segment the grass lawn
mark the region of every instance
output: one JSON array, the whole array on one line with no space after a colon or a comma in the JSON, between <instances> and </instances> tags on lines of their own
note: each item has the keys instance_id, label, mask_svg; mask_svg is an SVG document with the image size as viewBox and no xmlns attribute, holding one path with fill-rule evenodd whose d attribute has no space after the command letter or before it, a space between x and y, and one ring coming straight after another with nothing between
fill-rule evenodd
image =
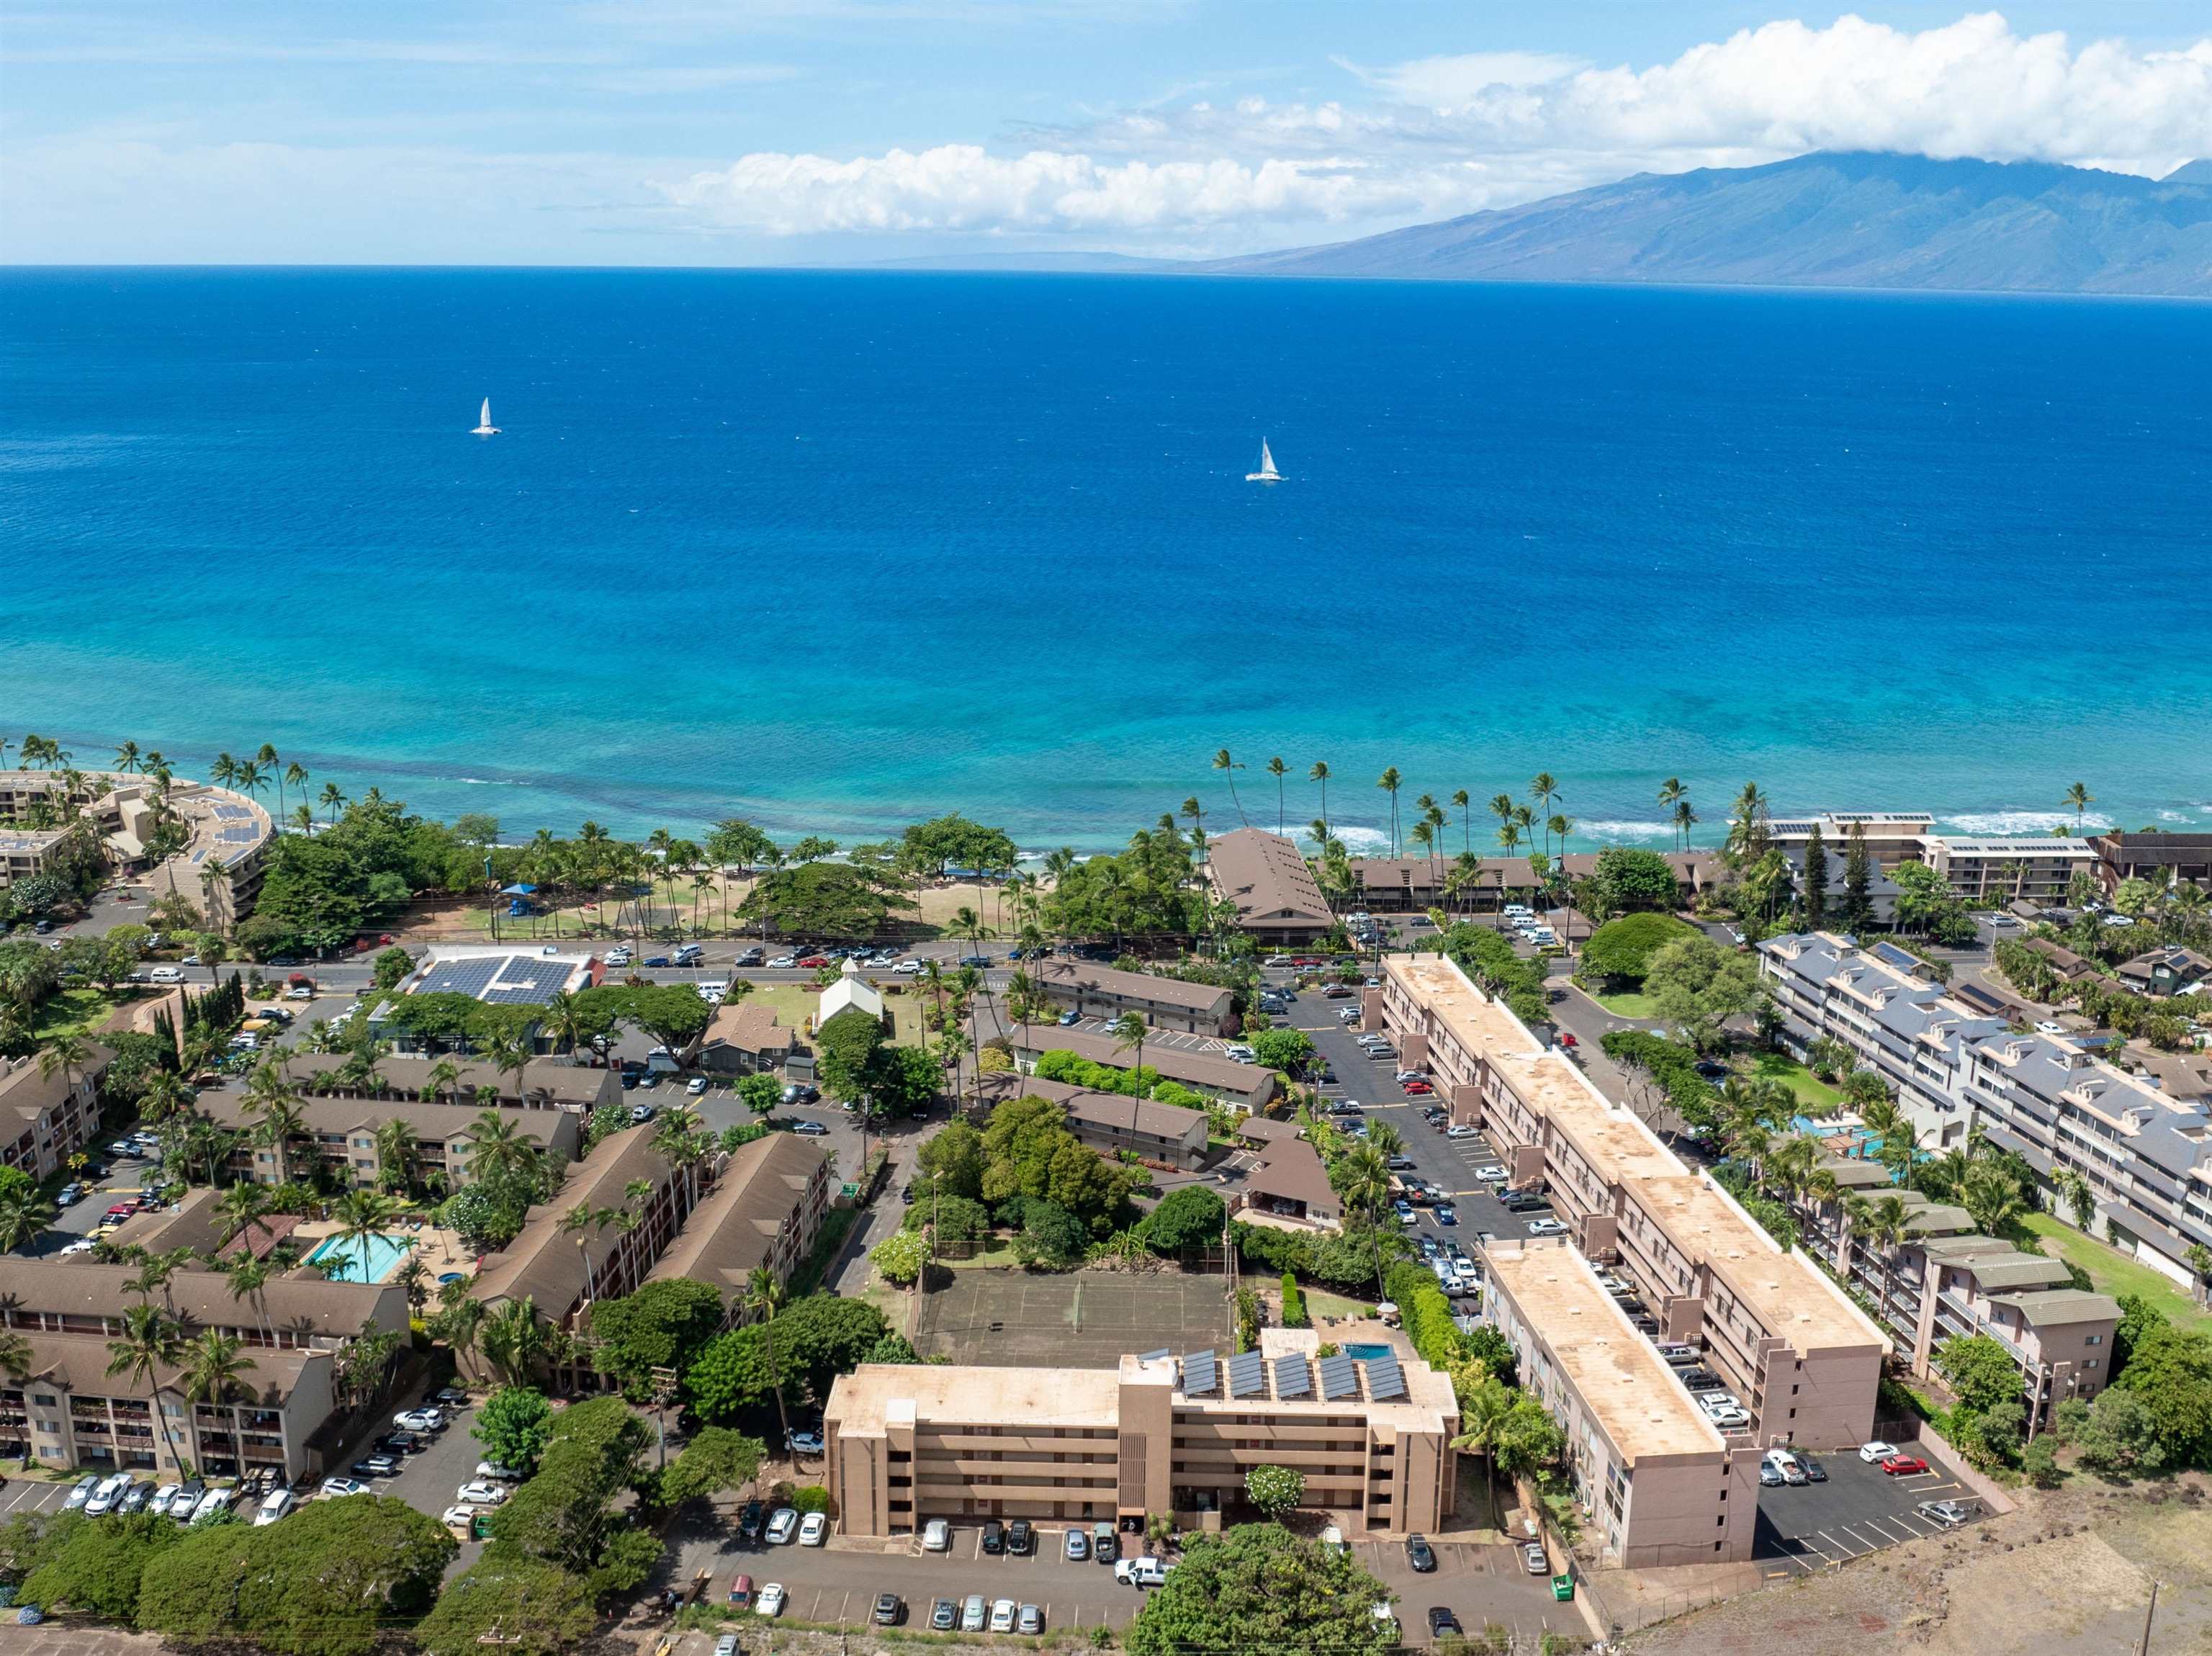
<instances>
[{"instance_id":1,"label":"grass lawn","mask_svg":"<svg viewBox=\"0 0 2212 1656\"><path fill-rule=\"evenodd\" d=\"M2021 1222L2045 1242L2049 1249L2087 1272L2097 1291L2113 1295L2136 1295L2156 1305L2177 1327L2212 1330L2212 1314L2197 1304L2185 1289L2165 1275L2078 1231L2047 1213L2022 1216Z\"/></svg>"},{"instance_id":2,"label":"grass lawn","mask_svg":"<svg viewBox=\"0 0 2212 1656\"><path fill-rule=\"evenodd\" d=\"M958 1271L995 1269L1018 1269L1022 1268L1011 1240L995 1242L968 1259L944 1258L933 1262L936 1267Z\"/></svg>"},{"instance_id":3,"label":"grass lawn","mask_svg":"<svg viewBox=\"0 0 2212 1656\"><path fill-rule=\"evenodd\" d=\"M1626 992L1609 994L1595 994L1590 997L1603 1009L1619 1017L1640 1020L1655 1020L1660 1016L1652 998L1640 992Z\"/></svg>"},{"instance_id":4,"label":"grass lawn","mask_svg":"<svg viewBox=\"0 0 2212 1656\"><path fill-rule=\"evenodd\" d=\"M1359 1317L1376 1302L1371 1300L1348 1299L1338 1295L1307 1287L1304 1291L1308 1313L1316 1325L1322 1317L1342 1319Z\"/></svg>"},{"instance_id":5,"label":"grass lawn","mask_svg":"<svg viewBox=\"0 0 2212 1656\"><path fill-rule=\"evenodd\" d=\"M1801 1064L1780 1052L1759 1053L1753 1061L1753 1071L1760 1079L1781 1081L1790 1088L1800 1101L1816 1113L1833 1110L1844 1103L1844 1094L1818 1079Z\"/></svg>"},{"instance_id":6,"label":"grass lawn","mask_svg":"<svg viewBox=\"0 0 2212 1656\"><path fill-rule=\"evenodd\" d=\"M45 1041L69 1033L86 1034L103 1022L115 1007L139 998L139 992L127 987L111 992L90 986L62 990L42 1004L33 1031L35 1038Z\"/></svg>"}]
</instances>

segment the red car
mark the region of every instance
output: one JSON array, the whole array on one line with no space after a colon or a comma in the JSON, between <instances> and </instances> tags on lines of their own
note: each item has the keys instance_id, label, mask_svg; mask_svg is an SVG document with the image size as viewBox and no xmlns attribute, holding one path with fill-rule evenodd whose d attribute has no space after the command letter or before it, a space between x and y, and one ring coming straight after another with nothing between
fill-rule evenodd
<instances>
[{"instance_id":1,"label":"red car","mask_svg":"<svg viewBox=\"0 0 2212 1656\"><path fill-rule=\"evenodd\" d=\"M1899 1453L1890 1457L1880 1462L1881 1469L1885 1474L1893 1477L1926 1473L1930 1470L1924 1459Z\"/></svg>"},{"instance_id":2,"label":"red car","mask_svg":"<svg viewBox=\"0 0 2212 1656\"><path fill-rule=\"evenodd\" d=\"M796 962L797 968L807 969L816 969L830 964L826 957L817 955L811 955L799 958Z\"/></svg>"},{"instance_id":3,"label":"red car","mask_svg":"<svg viewBox=\"0 0 2212 1656\"><path fill-rule=\"evenodd\" d=\"M1425 1082L1416 1081L1404 1083L1404 1091L1407 1096L1415 1096L1432 1095L1433 1089L1431 1084Z\"/></svg>"},{"instance_id":4,"label":"red car","mask_svg":"<svg viewBox=\"0 0 2212 1656\"><path fill-rule=\"evenodd\" d=\"M1571 1033L1562 1033L1559 1038L1559 1045L1565 1049L1572 1049L1579 1046L1577 1037Z\"/></svg>"}]
</instances>

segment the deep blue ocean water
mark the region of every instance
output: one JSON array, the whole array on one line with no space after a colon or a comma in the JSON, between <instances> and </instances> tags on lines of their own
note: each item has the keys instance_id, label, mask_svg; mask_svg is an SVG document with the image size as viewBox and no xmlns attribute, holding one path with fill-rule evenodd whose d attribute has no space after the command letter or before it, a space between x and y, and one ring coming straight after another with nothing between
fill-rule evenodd
<instances>
[{"instance_id":1,"label":"deep blue ocean water","mask_svg":"<svg viewBox=\"0 0 2212 1656\"><path fill-rule=\"evenodd\" d=\"M1194 792L1234 816L1212 754L1233 749L1246 810L1273 826L1272 754L1290 764L1289 822L1316 814L1310 764L1328 761L1333 817L1376 826L1388 813L1373 778L1395 763L1413 794L1516 790L1548 768L1583 838L1656 837L1658 781L1681 775L1711 828L1747 779L1781 808L1929 809L1968 830L2055 823L2077 778L2127 826L2212 818L2212 305L1852 294L856 273L16 270L0 274L0 735L58 734L87 763L126 737L193 765L267 741L355 794L372 782L428 811L490 810L511 836L594 818L622 832L749 815L779 830L870 835L955 807L1038 845L1115 843ZM1263 434L1289 481L1246 485ZM467 434L487 394L501 436Z\"/></svg>"}]
</instances>

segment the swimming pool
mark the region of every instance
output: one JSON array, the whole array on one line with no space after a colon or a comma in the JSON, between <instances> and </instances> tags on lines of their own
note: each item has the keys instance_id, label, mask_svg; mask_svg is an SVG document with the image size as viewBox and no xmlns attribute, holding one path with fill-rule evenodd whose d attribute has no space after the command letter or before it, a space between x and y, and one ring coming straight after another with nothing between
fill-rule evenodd
<instances>
[{"instance_id":1,"label":"swimming pool","mask_svg":"<svg viewBox=\"0 0 2212 1656\"><path fill-rule=\"evenodd\" d=\"M380 1283L391 1274L412 1246L412 1240L374 1234L364 1240L328 1237L308 1255L309 1262L319 1262L327 1259L343 1259L345 1264L336 1277L337 1281ZM364 1250L367 1257L368 1273L363 1272Z\"/></svg>"},{"instance_id":2,"label":"swimming pool","mask_svg":"<svg viewBox=\"0 0 2212 1656\"><path fill-rule=\"evenodd\" d=\"M1360 1360L1375 1360L1395 1356L1394 1348L1387 1344L1352 1344L1342 1346L1344 1355Z\"/></svg>"}]
</instances>

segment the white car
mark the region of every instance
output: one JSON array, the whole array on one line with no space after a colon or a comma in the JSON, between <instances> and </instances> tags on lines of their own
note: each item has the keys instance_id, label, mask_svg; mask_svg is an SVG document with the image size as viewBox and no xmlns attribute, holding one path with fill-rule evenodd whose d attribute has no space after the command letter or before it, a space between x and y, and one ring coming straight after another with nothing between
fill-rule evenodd
<instances>
[{"instance_id":1,"label":"white car","mask_svg":"<svg viewBox=\"0 0 2212 1656\"><path fill-rule=\"evenodd\" d=\"M171 1503L182 1489L181 1483L171 1483L160 1485L149 1502L146 1511L155 1515L168 1515Z\"/></svg>"},{"instance_id":2,"label":"white car","mask_svg":"<svg viewBox=\"0 0 2212 1656\"><path fill-rule=\"evenodd\" d=\"M1858 1455L1863 1463L1876 1464L1900 1453L1894 1445L1881 1441L1872 1441L1860 1446Z\"/></svg>"},{"instance_id":3,"label":"white car","mask_svg":"<svg viewBox=\"0 0 2212 1656\"><path fill-rule=\"evenodd\" d=\"M461 1502L486 1506L498 1506L508 1499L512 1492L506 1485L486 1480L477 1480L460 1485L457 1491L457 1500Z\"/></svg>"},{"instance_id":4,"label":"white car","mask_svg":"<svg viewBox=\"0 0 2212 1656\"><path fill-rule=\"evenodd\" d=\"M471 1530L476 1518L482 1509L475 1506L467 1504L457 1504L446 1509L441 1515L441 1521L450 1528L457 1528L465 1531Z\"/></svg>"},{"instance_id":5,"label":"white car","mask_svg":"<svg viewBox=\"0 0 2212 1656\"><path fill-rule=\"evenodd\" d=\"M258 1506L252 1522L253 1526L259 1527L274 1524L290 1513L295 1504L295 1498L290 1489L280 1486L265 1495Z\"/></svg>"},{"instance_id":6,"label":"white car","mask_svg":"<svg viewBox=\"0 0 2212 1656\"><path fill-rule=\"evenodd\" d=\"M79 1239L66 1245L58 1251L58 1254L64 1256L77 1255L91 1252L97 1244L88 1239Z\"/></svg>"},{"instance_id":7,"label":"white car","mask_svg":"<svg viewBox=\"0 0 2212 1656\"><path fill-rule=\"evenodd\" d=\"M1526 1230L1529 1235L1540 1237L1565 1234L1567 1228L1564 1223L1554 1218L1541 1218L1527 1222Z\"/></svg>"},{"instance_id":8,"label":"white car","mask_svg":"<svg viewBox=\"0 0 2212 1656\"><path fill-rule=\"evenodd\" d=\"M771 958L767 963L769 969L795 969L797 956L787 954Z\"/></svg>"},{"instance_id":9,"label":"white car","mask_svg":"<svg viewBox=\"0 0 2212 1656\"><path fill-rule=\"evenodd\" d=\"M951 1545L951 1530L948 1523L942 1520L933 1520L926 1525L923 1538L924 1550L937 1552L948 1552Z\"/></svg>"},{"instance_id":10,"label":"white car","mask_svg":"<svg viewBox=\"0 0 2212 1656\"><path fill-rule=\"evenodd\" d=\"M128 1473L118 1473L111 1476L93 1490L83 1504L82 1510L87 1517L100 1516L113 1509L128 1492L133 1481Z\"/></svg>"},{"instance_id":11,"label":"white car","mask_svg":"<svg viewBox=\"0 0 2212 1656\"><path fill-rule=\"evenodd\" d=\"M64 1503L63 1511L76 1511L82 1509L105 1481L98 1475L88 1475L78 1481L72 1488Z\"/></svg>"},{"instance_id":12,"label":"white car","mask_svg":"<svg viewBox=\"0 0 2212 1656\"><path fill-rule=\"evenodd\" d=\"M1450 1139L1466 1139L1477 1137L1480 1130L1473 1125L1462 1124L1449 1127L1446 1131L1446 1137Z\"/></svg>"},{"instance_id":13,"label":"white car","mask_svg":"<svg viewBox=\"0 0 2212 1656\"><path fill-rule=\"evenodd\" d=\"M772 1617L779 1616L787 1604L787 1593L782 1583L769 1582L758 1591L754 1607L757 1615Z\"/></svg>"},{"instance_id":14,"label":"white car","mask_svg":"<svg viewBox=\"0 0 2212 1656\"><path fill-rule=\"evenodd\" d=\"M325 1479L319 1487L319 1494L325 1497L335 1498L372 1493L372 1486L364 1481L348 1477L337 1476Z\"/></svg>"},{"instance_id":15,"label":"white car","mask_svg":"<svg viewBox=\"0 0 2212 1656\"><path fill-rule=\"evenodd\" d=\"M805 1514L800 1524L798 1538L800 1545L809 1547L821 1547L826 1543L827 1519L823 1513L817 1512Z\"/></svg>"},{"instance_id":16,"label":"white car","mask_svg":"<svg viewBox=\"0 0 2212 1656\"><path fill-rule=\"evenodd\" d=\"M633 953L626 944L610 950L605 957L605 963L611 967L627 967L632 963Z\"/></svg>"},{"instance_id":17,"label":"white car","mask_svg":"<svg viewBox=\"0 0 2212 1656\"><path fill-rule=\"evenodd\" d=\"M994 1633L1009 1633L1012 1630L1018 1607L1014 1599L1000 1598L994 1602L989 1619L988 1630Z\"/></svg>"},{"instance_id":18,"label":"white car","mask_svg":"<svg viewBox=\"0 0 2212 1656\"><path fill-rule=\"evenodd\" d=\"M2063 1035L2066 1032L2063 1025L2050 1020L2039 1020L2033 1024L2034 1030L2043 1034L2055 1036Z\"/></svg>"},{"instance_id":19,"label":"white car","mask_svg":"<svg viewBox=\"0 0 2212 1656\"><path fill-rule=\"evenodd\" d=\"M1502 1184L1509 1180L1508 1171L1501 1165L1488 1164L1474 1168L1474 1176L1482 1182Z\"/></svg>"},{"instance_id":20,"label":"white car","mask_svg":"<svg viewBox=\"0 0 2212 1656\"><path fill-rule=\"evenodd\" d=\"M789 1544L799 1526L799 1516L795 1508L778 1507L771 1516L765 1532L767 1544L776 1546Z\"/></svg>"},{"instance_id":21,"label":"white car","mask_svg":"<svg viewBox=\"0 0 2212 1656\"><path fill-rule=\"evenodd\" d=\"M394 1426L399 1429L418 1433L433 1433L443 1430L447 1423L442 1411L434 1409L419 1409L402 1411L394 1416Z\"/></svg>"},{"instance_id":22,"label":"white car","mask_svg":"<svg viewBox=\"0 0 2212 1656\"><path fill-rule=\"evenodd\" d=\"M909 957L900 961L890 969L896 974L902 975L920 975L924 969L923 962L917 958Z\"/></svg>"},{"instance_id":23,"label":"white car","mask_svg":"<svg viewBox=\"0 0 2212 1656\"><path fill-rule=\"evenodd\" d=\"M474 1470L475 1478L505 1483L520 1483L523 1477L523 1473L485 1459L477 1463Z\"/></svg>"},{"instance_id":24,"label":"white car","mask_svg":"<svg viewBox=\"0 0 2212 1656\"><path fill-rule=\"evenodd\" d=\"M708 1082L705 1077L695 1077L687 1084L685 1091L689 1095L696 1096L705 1094L708 1089Z\"/></svg>"}]
</instances>

